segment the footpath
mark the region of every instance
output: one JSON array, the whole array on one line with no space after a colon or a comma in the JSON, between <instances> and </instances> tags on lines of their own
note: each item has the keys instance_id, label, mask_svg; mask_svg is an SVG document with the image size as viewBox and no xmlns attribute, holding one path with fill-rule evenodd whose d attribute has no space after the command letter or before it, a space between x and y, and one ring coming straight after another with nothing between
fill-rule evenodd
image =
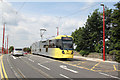
<instances>
[{"instance_id":1,"label":"footpath","mask_svg":"<svg viewBox=\"0 0 120 80\"><path fill-rule=\"evenodd\" d=\"M108 60L104 61L102 60L104 59L92 58L79 56L74 55L76 56L72 57L78 59L83 59L91 61L97 61L98 63L98 61L110 63L120 64L120 63L119 63L115 61L106 61Z\"/></svg>"}]
</instances>

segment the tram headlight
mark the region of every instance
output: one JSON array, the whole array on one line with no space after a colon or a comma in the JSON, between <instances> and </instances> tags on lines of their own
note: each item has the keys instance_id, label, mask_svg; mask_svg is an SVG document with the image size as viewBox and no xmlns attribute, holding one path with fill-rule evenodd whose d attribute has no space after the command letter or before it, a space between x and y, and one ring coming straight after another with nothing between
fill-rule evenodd
<instances>
[{"instance_id":1,"label":"tram headlight","mask_svg":"<svg viewBox=\"0 0 120 80\"><path fill-rule=\"evenodd\" d=\"M65 54L63 50L62 52L64 54Z\"/></svg>"},{"instance_id":2,"label":"tram headlight","mask_svg":"<svg viewBox=\"0 0 120 80\"><path fill-rule=\"evenodd\" d=\"M72 53L70 54L73 54L73 50Z\"/></svg>"}]
</instances>

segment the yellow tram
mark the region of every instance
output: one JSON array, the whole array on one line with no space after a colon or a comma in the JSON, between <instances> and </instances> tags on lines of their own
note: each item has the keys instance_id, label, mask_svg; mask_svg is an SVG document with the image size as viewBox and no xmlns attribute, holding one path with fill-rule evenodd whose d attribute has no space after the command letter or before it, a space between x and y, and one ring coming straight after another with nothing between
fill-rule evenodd
<instances>
[{"instance_id":1,"label":"yellow tram","mask_svg":"<svg viewBox=\"0 0 120 80\"><path fill-rule=\"evenodd\" d=\"M55 58L73 58L73 40L72 36L62 35L60 35L52 39L48 39L48 40L36 42L32 44L32 50L31 48L32 54L38 54L47 56Z\"/></svg>"}]
</instances>

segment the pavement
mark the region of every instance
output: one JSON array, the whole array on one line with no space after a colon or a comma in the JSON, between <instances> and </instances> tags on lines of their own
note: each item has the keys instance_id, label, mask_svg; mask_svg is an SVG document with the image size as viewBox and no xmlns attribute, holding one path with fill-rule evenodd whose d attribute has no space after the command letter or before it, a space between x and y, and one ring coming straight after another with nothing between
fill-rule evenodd
<instances>
[{"instance_id":1,"label":"pavement","mask_svg":"<svg viewBox=\"0 0 120 80\"><path fill-rule=\"evenodd\" d=\"M120 64L120 63L119 63L115 61L103 61L103 59L93 58L85 57L79 56L75 56L73 57L78 59L79 58L91 61L99 61L103 62L110 63Z\"/></svg>"}]
</instances>

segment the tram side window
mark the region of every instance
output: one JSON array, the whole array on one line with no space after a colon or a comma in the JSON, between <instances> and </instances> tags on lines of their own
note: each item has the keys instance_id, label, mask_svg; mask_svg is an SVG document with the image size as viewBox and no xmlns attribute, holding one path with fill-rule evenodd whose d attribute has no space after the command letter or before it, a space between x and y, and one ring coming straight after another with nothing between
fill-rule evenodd
<instances>
[{"instance_id":1,"label":"tram side window","mask_svg":"<svg viewBox=\"0 0 120 80\"><path fill-rule=\"evenodd\" d=\"M56 47L55 42L55 40L50 40L49 43L49 48L55 48Z\"/></svg>"},{"instance_id":2,"label":"tram side window","mask_svg":"<svg viewBox=\"0 0 120 80\"><path fill-rule=\"evenodd\" d=\"M56 48L58 48L62 49L62 42L59 38L57 41L56 39Z\"/></svg>"},{"instance_id":3,"label":"tram side window","mask_svg":"<svg viewBox=\"0 0 120 80\"><path fill-rule=\"evenodd\" d=\"M43 48L48 48L48 45L44 45Z\"/></svg>"}]
</instances>

